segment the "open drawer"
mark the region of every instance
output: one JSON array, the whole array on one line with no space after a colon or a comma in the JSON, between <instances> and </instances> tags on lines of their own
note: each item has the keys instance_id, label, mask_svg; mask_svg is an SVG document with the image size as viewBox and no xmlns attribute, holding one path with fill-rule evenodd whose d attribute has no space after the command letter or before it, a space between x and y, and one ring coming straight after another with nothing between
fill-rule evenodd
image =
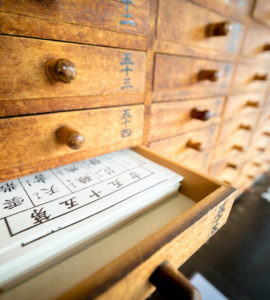
<instances>
[{"instance_id":1,"label":"open drawer","mask_svg":"<svg viewBox=\"0 0 270 300\"><path fill-rule=\"evenodd\" d=\"M4 292L1 296L2 300L20 298L23 294L26 299L78 299L83 298L91 299L97 297L101 299L142 299L151 293L154 288L149 282L149 278L158 265L167 260L175 267L179 267L221 227L226 221L233 203L235 189L183 167L169 160L158 155L144 147L137 147L133 150L156 163L168 168L184 177L180 191L172 195L161 202L151 206L106 234L101 236L90 244L85 244L83 249L41 273L19 285ZM190 206L181 205L188 202L194 204Z\"/></svg>"}]
</instances>

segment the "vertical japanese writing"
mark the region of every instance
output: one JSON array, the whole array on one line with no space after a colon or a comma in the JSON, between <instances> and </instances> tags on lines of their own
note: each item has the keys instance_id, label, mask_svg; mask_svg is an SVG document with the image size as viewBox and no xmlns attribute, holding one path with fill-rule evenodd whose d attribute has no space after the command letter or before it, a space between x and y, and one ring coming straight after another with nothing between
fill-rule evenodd
<instances>
[{"instance_id":1,"label":"vertical japanese writing","mask_svg":"<svg viewBox=\"0 0 270 300\"><path fill-rule=\"evenodd\" d=\"M7 182L2 185L0 185L0 192L5 192L3 193L11 192L16 189L16 185L12 182Z\"/></svg>"},{"instance_id":2,"label":"vertical japanese writing","mask_svg":"<svg viewBox=\"0 0 270 300\"><path fill-rule=\"evenodd\" d=\"M134 1L130 0L121 0L121 3L125 4L125 14L124 12L123 16L125 19L120 21L120 24L123 25L130 25L135 26L135 21L134 23L133 18L130 12L130 5L134 5Z\"/></svg>"},{"instance_id":3,"label":"vertical japanese writing","mask_svg":"<svg viewBox=\"0 0 270 300\"><path fill-rule=\"evenodd\" d=\"M224 211L225 211L225 202L219 207L218 212L216 216L214 221L214 225L211 231L210 236L212 236L219 228L219 221L222 216Z\"/></svg>"},{"instance_id":4,"label":"vertical japanese writing","mask_svg":"<svg viewBox=\"0 0 270 300\"><path fill-rule=\"evenodd\" d=\"M132 62L131 57L131 53L124 53L124 57L122 61L120 63L121 66L124 66L121 70L125 76L123 80L123 84L121 87L122 90L128 88L133 88L132 84L131 83L131 79L129 75L130 72L133 72L133 69L130 67L135 64Z\"/></svg>"},{"instance_id":5,"label":"vertical japanese writing","mask_svg":"<svg viewBox=\"0 0 270 300\"><path fill-rule=\"evenodd\" d=\"M130 113L130 109L125 109L122 111L121 122L122 128L121 133L121 137L123 138L128 137L132 135L132 130L129 125L130 125L132 117Z\"/></svg>"}]
</instances>

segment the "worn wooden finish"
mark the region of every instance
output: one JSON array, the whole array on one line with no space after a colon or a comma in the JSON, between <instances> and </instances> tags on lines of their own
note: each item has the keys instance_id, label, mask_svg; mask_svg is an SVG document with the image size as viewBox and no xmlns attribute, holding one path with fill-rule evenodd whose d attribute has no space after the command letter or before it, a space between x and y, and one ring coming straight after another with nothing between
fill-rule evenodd
<instances>
[{"instance_id":1,"label":"worn wooden finish","mask_svg":"<svg viewBox=\"0 0 270 300\"><path fill-rule=\"evenodd\" d=\"M174 137L168 138L155 142L150 143L149 147L153 151L170 158L175 161L182 165L187 166L195 170L199 170L207 174L210 161L212 149L210 149L214 146L218 131L218 126L210 126L203 129L190 132Z\"/></svg>"},{"instance_id":2,"label":"worn wooden finish","mask_svg":"<svg viewBox=\"0 0 270 300\"><path fill-rule=\"evenodd\" d=\"M236 68L236 73L234 79L233 85L233 89L238 90L255 90L259 92L265 91L268 87L270 82L270 71L269 67L261 65L253 64L239 64Z\"/></svg>"},{"instance_id":3,"label":"worn wooden finish","mask_svg":"<svg viewBox=\"0 0 270 300\"><path fill-rule=\"evenodd\" d=\"M30 17L0 12L0 21L1 25L0 29L0 33L10 35L34 37L53 40L57 40L81 43L87 44L108 46L139 50L147 50L147 38L143 36L135 36L131 34L127 34L122 32L116 32L108 30L103 30L95 28L82 26L71 24L58 22L53 20L46 20Z\"/></svg>"},{"instance_id":4,"label":"worn wooden finish","mask_svg":"<svg viewBox=\"0 0 270 300\"><path fill-rule=\"evenodd\" d=\"M229 159L225 159L223 160L212 164L210 171L210 176L212 176L220 181L232 186L237 187L238 187L238 176L240 172L240 170L241 164L232 164Z\"/></svg>"},{"instance_id":5,"label":"worn wooden finish","mask_svg":"<svg viewBox=\"0 0 270 300\"><path fill-rule=\"evenodd\" d=\"M230 82L233 68L232 64L219 62L210 60L197 59L186 57L158 54L157 53L155 63L155 69L153 89L154 91L154 100L166 100L179 99L188 95L212 96L215 92L222 94L222 90L225 90L228 86ZM220 75L215 81L207 80L200 80L200 75L202 71L209 72L209 70L214 70Z\"/></svg>"},{"instance_id":6,"label":"worn wooden finish","mask_svg":"<svg viewBox=\"0 0 270 300\"><path fill-rule=\"evenodd\" d=\"M0 119L1 140L0 142L1 156L0 179L2 181L24 175L34 170L39 171L57 166L77 160L116 150L122 148L133 146L142 143L143 129L143 119L144 109L142 105L128 106L121 107L58 113L31 116L8 118ZM58 141L56 137L56 130L63 126L68 126L73 128L84 136L85 142L81 150L74 151L64 144ZM9 150L14 148L14 152Z\"/></svg>"},{"instance_id":7,"label":"worn wooden finish","mask_svg":"<svg viewBox=\"0 0 270 300\"><path fill-rule=\"evenodd\" d=\"M167 0L160 0L157 30L157 37L158 39L189 44L217 50L221 52L237 52L240 45L240 40L243 33L243 27L240 23L230 20L229 21L232 26L231 31L226 31L226 34L218 35L217 32L211 30L211 35L209 38L208 26L211 24L216 24L226 22L229 20L228 19L216 13L187 1Z\"/></svg>"},{"instance_id":8,"label":"worn wooden finish","mask_svg":"<svg viewBox=\"0 0 270 300\"><path fill-rule=\"evenodd\" d=\"M134 3L126 4L120 1L103 0L102 3L98 0L94 0L90 2L72 0L42 1L33 1L29 0L12 2L13 1L3 0L0 5L0 11L17 15L29 16L45 20L55 20L59 22L74 24L82 26L92 27L136 34L146 35L148 31L148 27L149 1L145 0L138 0ZM133 16L128 18L124 17L125 14L130 14ZM126 21L128 23L122 23Z\"/></svg>"},{"instance_id":9,"label":"worn wooden finish","mask_svg":"<svg viewBox=\"0 0 270 300\"><path fill-rule=\"evenodd\" d=\"M270 25L269 15L270 11L270 4L268 0L256 0L255 6L253 12L253 17L262 22L268 25Z\"/></svg>"},{"instance_id":10,"label":"worn wooden finish","mask_svg":"<svg viewBox=\"0 0 270 300\"><path fill-rule=\"evenodd\" d=\"M258 113L261 109L261 107L263 104L265 96L264 94L256 93L242 93L244 94L233 95L229 96L227 102L223 116L225 120L229 119L233 116L237 115L237 116L245 114Z\"/></svg>"},{"instance_id":11,"label":"worn wooden finish","mask_svg":"<svg viewBox=\"0 0 270 300\"><path fill-rule=\"evenodd\" d=\"M157 103L152 104L152 111L151 124L150 135L149 140L151 141L167 137L176 135L198 129L204 128L219 122L219 116L221 111L223 100L222 98L218 98L214 99L202 99L198 100L176 101ZM211 117L202 120L199 118L195 118L192 114L194 108L200 111L208 111L207 115Z\"/></svg>"},{"instance_id":12,"label":"worn wooden finish","mask_svg":"<svg viewBox=\"0 0 270 300\"><path fill-rule=\"evenodd\" d=\"M108 48L39 40L5 36L1 36L0 41L1 45L0 50L0 54L2 58L0 68L1 73L0 78L0 100L19 99L28 99L73 96L102 95L117 94L131 94L144 92L145 76L145 53L139 52ZM77 76L75 80L69 84L65 84L61 82L51 83L45 74L44 67L45 62L50 59L59 59L64 58L70 60L76 66ZM133 69L126 74L126 67ZM129 62L129 58L133 65L122 63ZM130 78L129 82L125 83L125 78Z\"/></svg>"}]
</instances>

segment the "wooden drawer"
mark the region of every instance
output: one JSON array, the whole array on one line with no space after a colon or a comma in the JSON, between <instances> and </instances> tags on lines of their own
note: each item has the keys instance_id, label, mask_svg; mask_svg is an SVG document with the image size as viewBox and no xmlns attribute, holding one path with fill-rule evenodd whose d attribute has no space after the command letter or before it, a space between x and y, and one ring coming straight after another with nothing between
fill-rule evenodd
<instances>
[{"instance_id":1,"label":"wooden drawer","mask_svg":"<svg viewBox=\"0 0 270 300\"><path fill-rule=\"evenodd\" d=\"M139 153L159 164L163 165L184 176L183 182L178 197L169 198L145 211L140 215L107 234L78 252L18 286L2 294L0 299L5 300L17 299L23 294L28 300L40 298L40 290L46 290L46 299L78 299L87 298L92 299L98 296L102 299L145 299L154 289L149 282L149 278L156 267L168 259L174 267L179 267L223 225L226 221L233 203L234 189L223 185L219 182L199 174L183 167L154 153L147 149L141 147L134 149ZM183 204L185 200L194 201L194 205L187 209Z\"/></svg>"},{"instance_id":2,"label":"wooden drawer","mask_svg":"<svg viewBox=\"0 0 270 300\"><path fill-rule=\"evenodd\" d=\"M217 50L224 52L237 52L239 47L243 33L243 25L218 14L203 7L187 1L169 0L161 0L159 6L157 32L157 39L183 43Z\"/></svg>"},{"instance_id":3,"label":"wooden drawer","mask_svg":"<svg viewBox=\"0 0 270 300\"><path fill-rule=\"evenodd\" d=\"M270 40L269 36L270 32L270 29L263 26L260 26L255 23L252 23L247 32L242 52L242 54L249 56L250 58L257 59L265 59L269 60L270 56Z\"/></svg>"},{"instance_id":4,"label":"wooden drawer","mask_svg":"<svg viewBox=\"0 0 270 300\"><path fill-rule=\"evenodd\" d=\"M221 62L210 60L201 59L170 55L161 54L157 54L155 62L154 81L154 100L169 100L182 98L188 95L208 95L208 96L224 92L230 82L232 74L233 65L229 63Z\"/></svg>"},{"instance_id":5,"label":"wooden drawer","mask_svg":"<svg viewBox=\"0 0 270 300\"><path fill-rule=\"evenodd\" d=\"M269 15L270 11L270 4L268 0L256 0L255 7L254 6L253 16L260 21L267 24L268 25L270 25Z\"/></svg>"},{"instance_id":6,"label":"wooden drawer","mask_svg":"<svg viewBox=\"0 0 270 300\"><path fill-rule=\"evenodd\" d=\"M32 172L36 172L78 160L97 155L140 144L142 143L144 109L143 105L137 105L133 106L126 106L120 107L78 111L19 117L7 118L0 119L0 129L1 133L0 148L1 157L0 180L5 180L24 175ZM84 137L85 141L80 150L74 150L67 146L64 142L68 137L62 136L62 143L56 137L56 130L64 126L69 126L80 133Z\"/></svg>"},{"instance_id":7,"label":"wooden drawer","mask_svg":"<svg viewBox=\"0 0 270 300\"><path fill-rule=\"evenodd\" d=\"M220 134L220 142L224 142L226 140L230 141L231 140L245 148L247 147L250 141L252 135L252 131L255 129L256 121L257 123L258 114L250 114L248 115L242 115L237 118L234 118L223 123L222 126Z\"/></svg>"},{"instance_id":8,"label":"wooden drawer","mask_svg":"<svg viewBox=\"0 0 270 300\"><path fill-rule=\"evenodd\" d=\"M79 96L125 94L143 93L145 81L145 62L146 54L142 52L76 44L15 37L5 36L0 36L0 44L1 42L0 54L2 61L0 67L1 74L0 79L0 100L19 99L21 100L26 99ZM64 59L73 62L77 74L74 80L69 83L57 82L48 78L45 73L45 62L52 59ZM64 80L73 78L75 72L73 68L68 66L67 63L59 66L59 78L63 72L66 76L58 80ZM69 68L66 74L65 68Z\"/></svg>"},{"instance_id":9,"label":"wooden drawer","mask_svg":"<svg viewBox=\"0 0 270 300\"><path fill-rule=\"evenodd\" d=\"M267 133L267 135L260 131L258 132L256 132L253 136L251 144L247 152L247 158L253 157L256 156L260 156L265 155L265 154L269 147L270 143L270 137Z\"/></svg>"},{"instance_id":10,"label":"wooden drawer","mask_svg":"<svg viewBox=\"0 0 270 300\"><path fill-rule=\"evenodd\" d=\"M150 143L149 147L154 151L165 156L165 157L169 157L173 160L183 165L199 171L204 173L208 173L209 162L212 149L211 149L214 145L218 131L218 126L212 126L204 129L191 132L178 136Z\"/></svg>"},{"instance_id":11,"label":"wooden drawer","mask_svg":"<svg viewBox=\"0 0 270 300\"><path fill-rule=\"evenodd\" d=\"M222 108L223 98L219 98L217 99L203 99L199 100L177 101L158 103L152 104L151 111L151 117L150 140L151 141L177 135L181 133L203 128L218 123L220 118L219 116Z\"/></svg>"},{"instance_id":12,"label":"wooden drawer","mask_svg":"<svg viewBox=\"0 0 270 300\"><path fill-rule=\"evenodd\" d=\"M249 90L258 90L260 93L262 90L266 90L269 85L270 79L270 68L269 68L265 66L257 65L239 64L236 68L236 73L234 78L233 87L234 89Z\"/></svg>"},{"instance_id":13,"label":"wooden drawer","mask_svg":"<svg viewBox=\"0 0 270 300\"><path fill-rule=\"evenodd\" d=\"M33 1L29 0L25 1L17 1L15 6L13 1L5 0L0 3L0 11L2 12L32 17L47 20L51 20L63 23L73 24L82 26L93 27L110 30L131 33L135 34L146 35L148 31L149 2L148 0L126 1L116 1L104 0L101 2L98 0L94 0L88 3L83 1L69 0L45 1ZM65 36L65 31L61 33Z\"/></svg>"},{"instance_id":14,"label":"wooden drawer","mask_svg":"<svg viewBox=\"0 0 270 300\"><path fill-rule=\"evenodd\" d=\"M233 95L229 96L227 102L224 113L224 120L229 119L233 116L239 116L239 114L246 114L257 113L262 109L260 108L263 103L265 95L263 94L254 94L248 93L250 94Z\"/></svg>"},{"instance_id":15,"label":"wooden drawer","mask_svg":"<svg viewBox=\"0 0 270 300\"><path fill-rule=\"evenodd\" d=\"M238 166L235 168L230 162L230 160L226 159L212 165L210 171L210 175L219 180L227 184L237 187L237 177L239 173Z\"/></svg>"}]
</instances>

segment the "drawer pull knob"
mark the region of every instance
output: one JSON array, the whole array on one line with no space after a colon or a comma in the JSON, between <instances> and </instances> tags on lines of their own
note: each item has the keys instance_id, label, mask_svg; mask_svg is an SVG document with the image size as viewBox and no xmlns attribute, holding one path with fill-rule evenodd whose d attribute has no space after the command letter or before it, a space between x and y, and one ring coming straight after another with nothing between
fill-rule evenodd
<instances>
[{"instance_id":1,"label":"drawer pull knob","mask_svg":"<svg viewBox=\"0 0 270 300\"><path fill-rule=\"evenodd\" d=\"M70 61L66 59L54 59L46 61L45 66L45 70L46 74L51 81L58 82L69 83L73 81L75 79L76 75L76 69L73 63Z\"/></svg>"},{"instance_id":2,"label":"drawer pull knob","mask_svg":"<svg viewBox=\"0 0 270 300\"><path fill-rule=\"evenodd\" d=\"M228 163L227 166L229 168L236 169L239 167L237 165L232 163Z\"/></svg>"},{"instance_id":3,"label":"drawer pull knob","mask_svg":"<svg viewBox=\"0 0 270 300\"><path fill-rule=\"evenodd\" d=\"M253 79L255 80L253 81L266 81L268 77L268 75L266 74L255 74Z\"/></svg>"},{"instance_id":4,"label":"drawer pull knob","mask_svg":"<svg viewBox=\"0 0 270 300\"><path fill-rule=\"evenodd\" d=\"M255 101L252 100L248 100L246 104L246 106L251 107L257 107L255 108L259 107L259 101L253 100Z\"/></svg>"},{"instance_id":5,"label":"drawer pull knob","mask_svg":"<svg viewBox=\"0 0 270 300\"><path fill-rule=\"evenodd\" d=\"M149 280L156 288L160 295L166 299L176 299L197 300L201 300L201 296L199 292L182 273L181 273L168 262L167 261L158 266L157 268L151 275Z\"/></svg>"},{"instance_id":6,"label":"drawer pull knob","mask_svg":"<svg viewBox=\"0 0 270 300\"><path fill-rule=\"evenodd\" d=\"M266 149L263 147L257 147L257 150L261 152L265 152Z\"/></svg>"},{"instance_id":7,"label":"drawer pull knob","mask_svg":"<svg viewBox=\"0 0 270 300\"><path fill-rule=\"evenodd\" d=\"M241 124L239 128L247 131L251 131L251 126L246 124Z\"/></svg>"},{"instance_id":8,"label":"drawer pull knob","mask_svg":"<svg viewBox=\"0 0 270 300\"><path fill-rule=\"evenodd\" d=\"M84 142L84 137L77 131L69 127L65 126L58 128L56 132L56 135L58 139L61 143L65 144L72 149L76 150L81 148Z\"/></svg>"},{"instance_id":9,"label":"drawer pull knob","mask_svg":"<svg viewBox=\"0 0 270 300\"><path fill-rule=\"evenodd\" d=\"M191 148L197 151L203 151L204 147L202 143L200 142L195 142L191 140L189 140L186 145L188 148Z\"/></svg>"},{"instance_id":10,"label":"drawer pull knob","mask_svg":"<svg viewBox=\"0 0 270 300\"><path fill-rule=\"evenodd\" d=\"M261 163L259 162L254 161L252 164L257 167L260 167L261 165Z\"/></svg>"},{"instance_id":11,"label":"drawer pull knob","mask_svg":"<svg viewBox=\"0 0 270 300\"><path fill-rule=\"evenodd\" d=\"M270 136L270 132L266 131L262 133L264 134L262 135L269 136Z\"/></svg>"},{"instance_id":12,"label":"drawer pull knob","mask_svg":"<svg viewBox=\"0 0 270 300\"><path fill-rule=\"evenodd\" d=\"M221 77L221 73L219 71L215 70L201 70L198 74L198 80L201 81L205 81L207 80L213 82L219 81L217 80Z\"/></svg>"},{"instance_id":13,"label":"drawer pull knob","mask_svg":"<svg viewBox=\"0 0 270 300\"><path fill-rule=\"evenodd\" d=\"M270 51L270 44L266 44L265 46L264 44L263 50L264 52L269 51Z\"/></svg>"},{"instance_id":14,"label":"drawer pull knob","mask_svg":"<svg viewBox=\"0 0 270 300\"><path fill-rule=\"evenodd\" d=\"M243 152L244 150L243 146L239 145L233 145L232 149L237 150L240 152Z\"/></svg>"},{"instance_id":15,"label":"drawer pull knob","mask_svg":"<svg viewBox=\"0 0 270 300\"><path fill-rule=\"evenodd\" d=\"M208 110L200 110L196 108L193 108L190 113L191 118L193 119L197 119L202 121L206 121L210 119L211 117L211 112Z\"/></svg>"},{"instance_id":16,"label":"drawer pull knob","mask_svg":"<svg viewBox=\"0 0 270 300\"><path fill-rule=\"evenodd\" d=\"M232 30L233 26L232 25L229 21L224 21L224 22L209 24L206 27L206 36L208 37L212 37L225 36L229 34Z\"/></svg>"}]
</instances>

